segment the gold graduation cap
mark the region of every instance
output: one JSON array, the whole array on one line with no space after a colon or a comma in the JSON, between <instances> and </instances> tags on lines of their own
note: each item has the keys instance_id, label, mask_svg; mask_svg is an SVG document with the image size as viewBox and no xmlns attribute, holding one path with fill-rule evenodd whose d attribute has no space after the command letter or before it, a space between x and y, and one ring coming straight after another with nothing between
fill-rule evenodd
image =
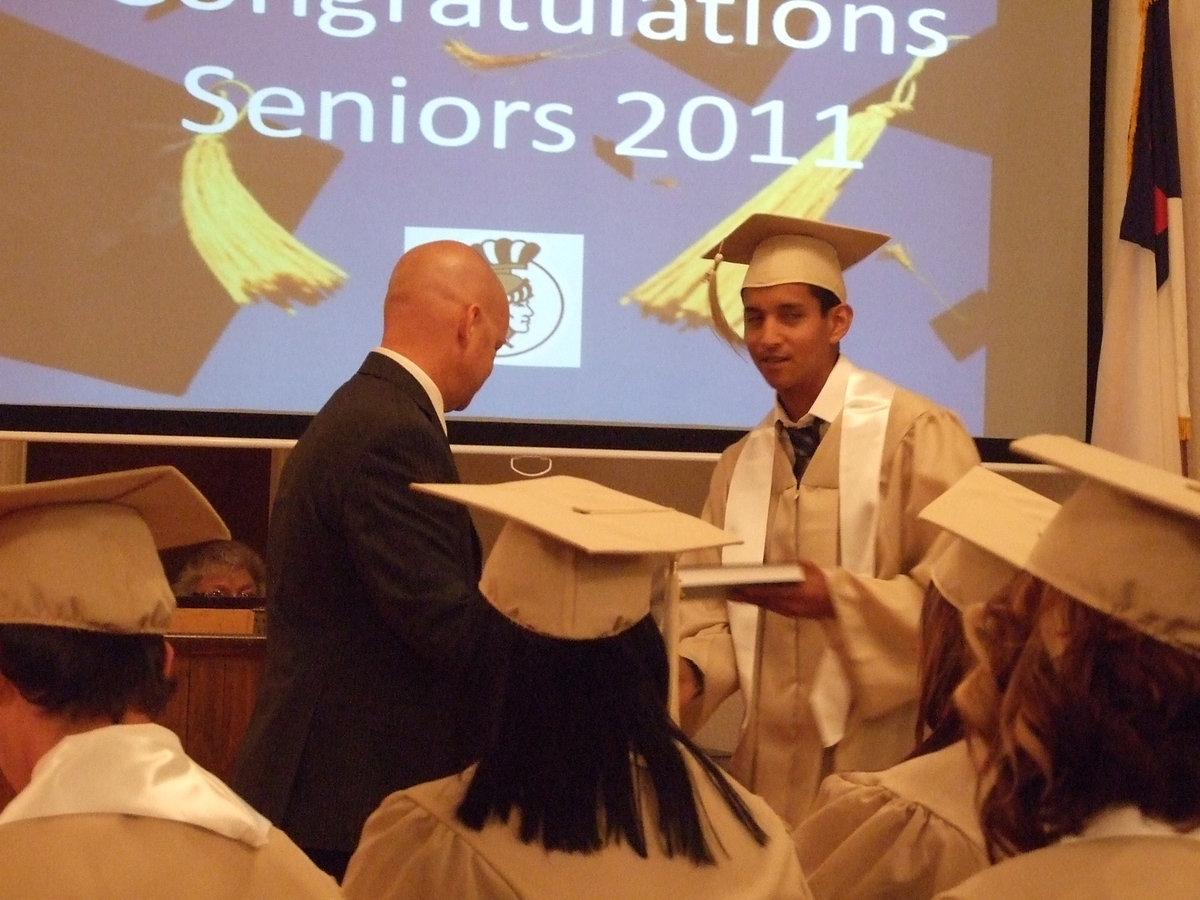
<instances>
[{"instance_id":1,"label":"gold graduation cap","mask_svg":"<svg viewBox=\"0 0 1200 900\"><path fill-rule=\"evenodd\" d=\"M959 609L987 600L1001 592L1026 565L1033 547L1060 506L1048 498L982 466L976 466L922 510L918 518L940 527L954 538L934 561L930 577L942 596Z\"/></svg>"},{"instance_id":2,"label":"gold graduation cap","mask_svg":"<svg viewBox=\"0 0 1200 900\"><path fill-rule=\"evenodd\" d=\"M1036 435L1012 442L1013 451L1084 476L1083 484L1066 500L1031 553L1027 570L1077 600L1158 640L1195 655L1200 654L1200 483L1061 435Z\"/></svg>"},{"instance_id":3,"label":"gold graduation cap","mask_svg":"<svg viewBox=\"0 0 1200 900\"><path fill-rule=\"evenodd\" d=\"M176 605L157 550L230 537L223 521L197 488L173 466L157 466L88 476L0 487L0 623L41 625L120 633L162 633L167 629Z\"/></svg>"},{"instance_id":4,"label":"gold graduation cap","mask_svg":"<svg viewBox=\"0 0 1200 900\"><path fill-rule=\"evenodd\" d=\"M665 601L659 624L664 633L671 670L669 709L675 714L679 587L674 565L680 553L738 543L741 539L696 517L583 479L565 475L492 484L412 484L413 488L502 516L507 520L486 562L479 587L490 602L509 619L538 634L573 640L597 639L622 632L650 614L657 598Z\"/></svg>"}]
</instances>

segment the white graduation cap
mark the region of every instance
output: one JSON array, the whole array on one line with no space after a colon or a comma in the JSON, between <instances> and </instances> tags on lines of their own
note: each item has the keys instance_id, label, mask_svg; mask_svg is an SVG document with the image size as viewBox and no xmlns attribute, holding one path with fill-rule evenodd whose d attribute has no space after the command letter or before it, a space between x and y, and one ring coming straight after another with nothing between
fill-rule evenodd
<instances>
[{"instance_id":1,"label":"white graduation cap","mask_svg":"<svg viewBox=\"0 0 1200 900\"><path fill-rule=\"evenodd\" d=\"M622 632L650 614L655 597L665 587L665 611L659 623L666 640L671 668L671 709L675 709L679 583L673 569L680 553L741 542L738 537L696 517L577 477L554 476L493 484L413 483L412 488L502 516L507 520L487 560L479 586L489 602L511 620L538 634L573 640L597 639Z\"/></svg>"},{"instance_id":2,"label":"white graduation cap","mask_svg":"<svg viewBox=\"0 0 1200 900\"><path fill-rule=\"evenodd\" d=\"M761 213L751 215L706 254L705 258L748 265L742 287L764 287L790 283L805 283L828 289L843 302L848 298L842 272L865 258L888 241L890 235L826 222Z\"/></svg>"},{"instance_id":3,"label":"white graduation cap","mask_svg":"<svg viewBox=\"0 0 1200 900\"><path fill-rule=\"evenodd\" d=\"M223 521L195 486L171 465L0 487L0 623L41 625L122 633L161 633L167 631L176 603L157 550L230 537Z\"/></svg>"},{"instance_id":4,"label":"white graduation cap","mask_svg":"<svg viewBox=\"0 0 1200 900\"><path fill-rule=\"evenodd\" d=\"M982 466L976 466L924 508L918 517L940 527L954 538L933 562L931 579L943 597L959 609L990 599L1001 592L1026 565L1032 549L1059 508L1059 504L1048 498Z\"/></svg>"},{"instance_id":5,"label":"white graduation cap","mask_svg":"<svg viewBox=\"0 0 1200 900\"><path fill-rule=\"evenodd\" d=\"M1156 639L1195 655L1200 654L1200 483L1064 436L1036 435L1012 442L1013 451L1085 476L1082 485L1067 498L1030 555L1027 570L1075 599Z\"/></svg>"}]
</instances>

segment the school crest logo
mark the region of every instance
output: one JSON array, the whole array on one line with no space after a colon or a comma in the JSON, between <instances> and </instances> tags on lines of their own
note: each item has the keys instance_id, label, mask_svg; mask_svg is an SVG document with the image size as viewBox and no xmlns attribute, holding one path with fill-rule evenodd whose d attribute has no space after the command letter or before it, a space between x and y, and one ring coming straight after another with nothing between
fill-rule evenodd
<instances>
[{"instance_id":1,"label":"school crest logo","mask_svg":"<svg viewBox=\"0 0 1200 900\"><path fill-rule=\"evenodd\" d=\"M581 234L490 229L406 226L404 232L406 249L431 240L454 239L474 247L491 265L508 295L510 318L506 342L496 355L496 365L516 367L561 368L579 368L581 363L584 249L584 240Z\"/></svg>"},{"instance_id":2,"label":"school crest logo","mask_svg":"<svg viewBox=\"0 0 1200 900\"><path fill-rule=\"evenodd\" d=\"M488 260L507 292L509 303L509 334L505 345L497 354L498 358L516 357L538 348L554 337L563 321L565 301L560 284L551 272L537 260L543 248L536 242L506 237L485 240L471 245Z\"/></svg>"}]
</instances>

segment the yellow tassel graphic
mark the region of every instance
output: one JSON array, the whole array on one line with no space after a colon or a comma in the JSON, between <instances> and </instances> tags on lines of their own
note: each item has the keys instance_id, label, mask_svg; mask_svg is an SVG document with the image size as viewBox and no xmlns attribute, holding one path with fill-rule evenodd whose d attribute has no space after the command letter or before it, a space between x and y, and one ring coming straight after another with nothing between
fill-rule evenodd
<instances>
[{"instance_id":1,"label":"yellow tassel graphic","mask_svg":"<svg viewBox=\"0 0 1200 900\"><path fill-rule=\"evenodd\" d=\"M313 306L343 284L348 274L312 251L272 218L238 179L223 138L218 134L203 134L195 136L184 156L181 183L182 210L189 237L200 256L236 304L245 305L263 298L291 312L292 301Z\"/></svg>"},{"instance_id":2,"label":"yellow tassel graphic","mask_svg":"<svg viewBox=\"0 0 1200 900\"><path fill-rule=\"evenodd\" d=\"M516 67L550 58L556 54L552 51L538 51L522 54L487 54L475 50L465 43L457 40L448 40L442 45L446 52L455 60L466 68L481 70Z\"/></svg>"},{"instance_id":3,"label":"yellow tassel graphic","mask_svg":"<svg viewBox=\"0 0 1200 900\"><path fill-rule=\"evenodd\" d=\"M633 302L662 321L682 324L687 327L711 327L726 340L739 343L743 324L739 290L744 267L714 265L701 257L752 213L765 213L820 220L837 199L853 169L817 165L817 161L831 158L835 152L836 135L829 134L767 186L713 226L673 260L622 299L622 304ZM846 159L859 162L867 156L894 116L911 110L915 94L915 80L925 62L918 57L898 82L890 100L872 105L849 118Z\"/></svg>"},{"instance_id":4,"label":"yellow tassel graphic","mask_svg":"<svg viewBox=\"0 0 1200 900\"><path fill-rule=\"evenodd\" d=\"M540 50L529 52L510 54L494 54L478 51L461 40L445 40L442 48L455 61L466 68L478 71L485 71L519 67L549 59L579 59L597 55L607 51L603 48L592 51L578 50L574 48L595 43L590 41L554 50Z\"/></svg>"}]
</instances>

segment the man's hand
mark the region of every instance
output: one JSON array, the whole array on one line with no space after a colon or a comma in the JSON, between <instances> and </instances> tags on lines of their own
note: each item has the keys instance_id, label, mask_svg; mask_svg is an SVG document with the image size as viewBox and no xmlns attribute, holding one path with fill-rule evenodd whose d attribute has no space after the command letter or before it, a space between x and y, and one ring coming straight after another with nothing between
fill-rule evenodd
<instances>
[{"instance_id":1,"label":"man's hand","mask_svg":"<svg viewBox=\"0 0 1200 900\"><path fill-rule=\"evenodd\" d=\"M792 618L829 618L835 615L829 594L827 582L822 570L810 562L801 562L806 578L800 583L752 585L739 587L731 593L732 599L753 604L767 610Z\"/></svg>"}]
</instances>

